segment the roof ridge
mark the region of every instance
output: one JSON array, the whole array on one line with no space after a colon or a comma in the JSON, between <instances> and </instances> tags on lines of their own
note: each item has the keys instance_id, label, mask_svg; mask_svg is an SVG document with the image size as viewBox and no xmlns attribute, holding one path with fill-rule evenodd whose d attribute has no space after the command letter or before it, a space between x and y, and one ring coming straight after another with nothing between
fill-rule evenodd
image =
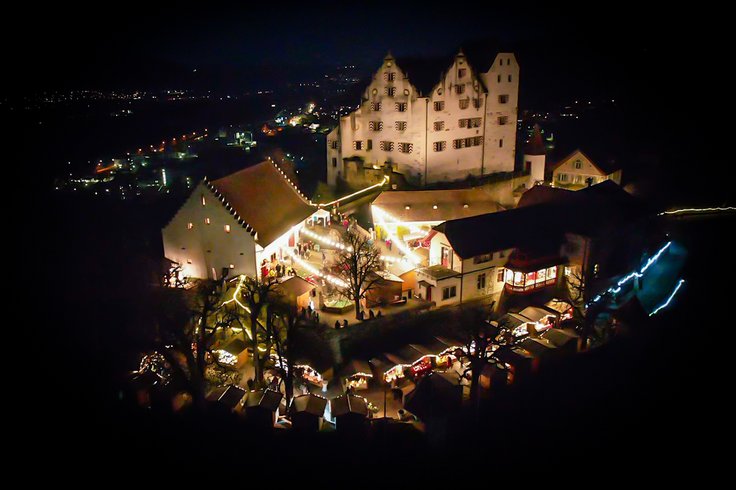
<instances>
[{"instance_id":1,"label":"roof ridge","mask_svg":"<svg viewBox=\"0 0 736 490\"><path fill-rule=\"evenodd\" d=\"M279 171L282 176L287 182L293 190L295 190L300 198L306 203L313 206L317 206L311 200L307 198L291 180L279 166L273 161L271 157L268 157L268 161L275 167L275 169Z\"/></svg>"}]
</instances>

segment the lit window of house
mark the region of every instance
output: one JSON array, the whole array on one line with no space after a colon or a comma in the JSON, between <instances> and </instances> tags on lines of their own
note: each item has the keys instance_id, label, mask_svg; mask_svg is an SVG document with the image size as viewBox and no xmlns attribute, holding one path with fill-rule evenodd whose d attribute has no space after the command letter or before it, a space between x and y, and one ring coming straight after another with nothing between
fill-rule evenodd
<instances>
[{"instance_id":1,"label":"lit window of house","mask_svg":"<svg viewBox=\"0 0 736 490\"><path fill-rule=\"evenodd\" d=\"M225 224L227 225L224 225L224 230L226 233L230 233L231 231L231 226L229 224Z\"/></svg>"},{"instance_id":2,"label":"lit window of house","mask_svg":"<svg viewBox=\"0 0 736 490\"><path fill-rule=\"evenodd\" d=\"M372 131L381 131L383 127L383 123L380 121L370 121L369 124L369 129Z\"/></svg>"},{"instance_id":3,"label":"lit window of house","mask_svg":"<svg viewBox=\"0 0 736 490\"><path fill-rule=\"evenodd\" d=\"M413 149L413 144L411 143L399 143L399 151L403 153L411 153Z\"/></svg>"},{"instance_id":4,"label":"lit window of house","mask_svg":"<svg viewBox=\"0 0 736 490\"><path fill-rule=\"evenodd\" d=\"M397 112L405 112L407 109L407 103L405 102L395 103L395 108Z\"/></svg>"},{"instance_id":5,"label":"lit window of house","mask_svg":"<svg viewBox=\"0 0 736 490\"><path fill-rule=\"evenodd\" d=\"M232 269L234 269L235 268L234 264L229 264L229 268Z\"/></svg>"},{"instance_id":6,"label":"lit window of house","mask_svg":"<svg viewBox=\"0 0 736 490\"><path fill-rule=\"evenodd\" d=\"M504 282L505 270L504 268L499 268L497 272L496 282Z\"/></svg>"},{"instance_id":7,"label":"lit window of house","mask_svg":"<svg viewBox=\"0 0 736 490\"><path fill-rule=\"evenodd\" d=\"M435 152L440 152L445 150L446 148L446 142L444 141L438 141L433 143Z\"/></svg>"},{"instance_id":8,"label":"lit window of house","mask_svg":"<svg viewBox=\"0 0 736 490\"><path fill-rule=\"evenodd\" d=\"M406 130L407 124L407 122L405 121L396 121L395 126L396 130L398 131L402 131Z\"/></svg>"},{"instance_id":9,"label":"lit window of house","mask_svg":"<svg viewBox=\"0 0 736 490\"><path fill-rule=\"evenodd\" d=\"M504 94L498 96L498 101L499 103L504 104L508 103L509 97L508 95Z\"/></svg>"},{"instance_id":10,"label":"lit window of house","mask_svg":"<svg viewBox=\"0 0 736 490\"><path fill-rule=\"evenodd\" d=\"M443 300L446 300L452 298L456 296L456 286L453 286L449 287L443 288Z\"/></svg>"},{"instance_id":11,"label":"lit window of house","mask_svg":"<svg viewBox=\"0 0 736 490\"><path fill-rule=\"evenodd\" d=\"M436 111L440 111L444 110L444 101L435 101L434 104L434 110Z\"/></svg>"},{"instance_id":12,"label":"lit window of house","mask_svg":"<svg viewBox=\"0 0 736 490\"><path fill-rule=\"evenodd\" d=\"M393 149L394 143L389 141L381 141L380 144L380 150L385 151L389 152L394 150Z\"/></svg>"},{"instance_id":13,"label":"lit window of house","mask_svg":"<svg viewBox=\"0 0 736 490\"><path fill-rule=\"evenodd\" d=\"M564 173L561 173L557 175L557 180L561 182L566 182L568 179L568 175Z\"/></svg>"},{"instance_id":14,"label":"lit window of house","mask_svg":"<svg viewBox=\"0 0 736 490\"><path fill-rule=\"evenodd\" d=\"M211 223L211 221L209 217L204 219L205 223L205 224L210 225Z\"/></svg>"},{"instance_id":15,"label":"lit window of house","mask_svg":"<svg viewBox=\"0 0 736 490\"><path fill-rule=\"evenodd\" d=\"M187 229L189 230L193 229L193 225L194 226L192 222L189 222L187 225Z\"/></svg>"},{"instance_id":16,"label":"lit window of house","mask_svg":"<svg viewBox=\"0 0 736 490\"><path fill-rule=\"evenodd\" d=\"M577 169L581 169L582 167L582 162L580 160L576 160L574 163L574 168Z\"/></svg>"},{"instance_id":17,"label":"lit window of house","mask_svg":"<svg viewBox=\"0 0 736 490\"><path fill-rule=\"evenodd\" d=\"M435 131L442 131L444 128L444 121L436 121L438 122L434 122L433 126Z\"/></svg>"}]
</instances>

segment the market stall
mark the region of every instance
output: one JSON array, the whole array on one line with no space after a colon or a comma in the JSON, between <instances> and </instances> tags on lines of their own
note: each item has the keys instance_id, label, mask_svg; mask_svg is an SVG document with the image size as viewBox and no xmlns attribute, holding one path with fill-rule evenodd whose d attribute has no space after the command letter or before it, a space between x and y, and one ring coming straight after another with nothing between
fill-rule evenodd
<instances>
[{"instance_id":1,"label":"market stall","mask_svg":"<svg viewBox=\"0 0 736 490\"><path fill-rule=\"evenodd\" d=\"M344 390L366 390L370 381L373 377L369 363L362 360L352 360L338 373Z\"/></svg>"}]
</instances>

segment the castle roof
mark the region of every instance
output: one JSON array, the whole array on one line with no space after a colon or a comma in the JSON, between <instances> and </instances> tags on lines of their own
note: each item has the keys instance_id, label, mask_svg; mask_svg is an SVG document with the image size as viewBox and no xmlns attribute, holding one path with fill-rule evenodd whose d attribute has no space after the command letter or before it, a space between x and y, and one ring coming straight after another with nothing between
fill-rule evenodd
<instances>
[{"instance_id":1,"label":"castle roof","mask_svg":"<svg viewBox=\"0 0 736 490\"><path fill-rule=\"evenodd\" d=\"M277 166L270 161L266 160L260 163L211 182L205 181L208 186L228 209L232 214L236 214L255 231L257 243L265 247L284 234L293 226L307 218L316 210Z\"/></svg>"}]
</instances>

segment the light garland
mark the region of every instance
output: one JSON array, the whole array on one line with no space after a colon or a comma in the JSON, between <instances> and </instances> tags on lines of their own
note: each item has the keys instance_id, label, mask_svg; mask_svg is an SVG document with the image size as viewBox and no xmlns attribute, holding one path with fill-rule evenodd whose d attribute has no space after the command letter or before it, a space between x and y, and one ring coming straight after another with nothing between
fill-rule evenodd
<instances>
[{"instance_id":1,"label":"light garland","mask_svg":"<svg viewBox=\"0 0 736 490\"><path fill-rule=\"evenodd\" d=\"M659 306L649 314L650 317L656 314L661 310L667 307L671 302L684 283L684 279L680 279L673 291L665 302Z\"/></svg>"},{"instance_id":2,"label":"light garland","mask_svg":"<svg viewBox=\"0 0 736 490\"><path fill-rule=\"evenodd\" d=\"M712 208L686 208L668 211L662 212L658 214L658 216L671 215L683 214L688 213L703 213L726 212L731 212L736 211L736 207L716 207Z\"/></svg>"},{"instance_id":3,"label":"light garland","mask_svg":"<svg viewBox=\"0 0 736 490\"><path fill-rule=\"evenodd\" d=\"M301 228L300 232L316 240L325 245L330 246L343 250L352 251L352 246L347 247L343 244L337 241L331 240L320 235L305 228Z\"/></svg>"},{"instance_id":4,"label":"light garland","mask_svg":"<svg viewBox=\"0 0 736 490\"><path fill-rule=\"evenodd\" d=\"M289 249L286 249L286 253L296 262L302 267L308 271L313 275L318 276L339 287L344 288L348 286L346 282L339 278L328 274L325 274L307 262L303 260L295 254Z\"/></svg>"},{"instance_id":5,"label":"light garland","mask_svg":"<svg viewBox=\"0 0 736 490\"><path fill-rule=\"evenodd\" d=\"M378 222L386 232L390 238L405 255L408 260L418 266L422 261L404 244L405 243L386 227L385 217L388 216L383 210L375 206L371 206L373 210Z\"/></svg>"},{"instance_id":6,"label":"light garland","mask_svg":"<svg viewBox=\"0 0 736 490\"><path fill-rule=\"evenodd\" d=\"M642 278L644 274L661 256L672 244L671 240L658 250L657 253L648 259L645 265L639 271L635 271L627 275L617 282L617 287L610 287L603 293L597 295L585 306L589 306L599 301L607 294L617 294L622 290L622 286L634 278Z\"/></svg>"},{"instance_id":7,"label":"light garland","mask_svg":"<svg viewBox=\"0 0 736 490\"><path fill-rule=\"evenodd\" d=\"M322 203L318 204L312 203L312 205L319 207L327 207L337 203L356 196L368 191L382 186L389 182L389 177L385 175L383 181L365 188L343 197L334 200L328 203Z\"/></svg>"}]
</instances>

